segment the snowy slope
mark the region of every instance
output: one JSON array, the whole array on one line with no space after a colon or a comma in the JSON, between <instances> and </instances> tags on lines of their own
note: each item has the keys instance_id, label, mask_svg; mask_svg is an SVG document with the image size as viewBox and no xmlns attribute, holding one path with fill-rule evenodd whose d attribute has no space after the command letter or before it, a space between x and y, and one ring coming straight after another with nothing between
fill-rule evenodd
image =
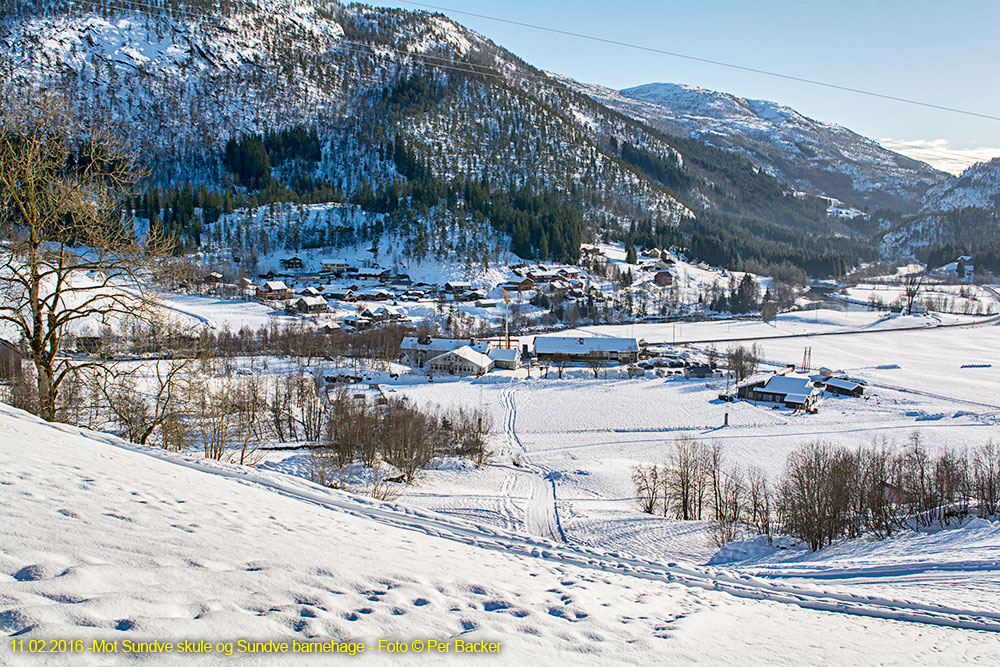
<instances>
[{"instance_id":1,"label":"snowy slope","mask_svg":"<svg viewBox=\"0 0 1000 667\"><path fill-rule=\"evenodd\" d=\"M926 188L948 182L949 176L925 164L885 149L874 141L838 125L813 120L786 106L763 100L752 100L686 85L666 83L652 83L620 91L581 83L580 89L605 105L671 133L693 137L714 146L745 155L761 168L799 190L828 195L863 208L893 207L903 211L914 211Z\"/></svg>"},{"instance_id":2,"label":"snowy slope","mask_svg":"<svg viewBox=\"0 0 1000 667\"><path fill-rule=\"evenodd\" d=\"M951 607L827 590L828 583L792 587L719 569L655 562L525 537L391 504L371 502L274 473L231 467L129 446L114 438L46 424L0 405L0 539L0 631L24 640L61 637L115 640L206 640L363 641L371 648L361 659L414 665L425 656L376 654L379 639L502 642L501 655L505 664L648 664L651 659L719 664L803 664L854 664L871 661L873 649L884 662L938 664L988 660L1000 650L1000 618L985 599ZM137 661L191 664L189 655L98 656L88 651L79 655L45 656L44 664L118 664ZM301 655L243 655L238 664L301 664ZM12 655L7 643L0 650L3 664L43 664L36 656ZM232 660L215 651L198 656L198 664L229 664Z\"/></svg>"},{"instance_id":3,"label":"snowy slope","mask_svg":"<svg viewBox=\"0 0 1000 667\"><path fill-rule=\"evenodd\" d=\"M923 248L957 242L973 249L980 243L996 238L1000 231L997 212L1000 207L1000 158L974 165L961 174L931 188L923 197L920 214L903 220L884 235L880 246L883 256L898 256L917 253Z\"/></svg>"}]
</instances>

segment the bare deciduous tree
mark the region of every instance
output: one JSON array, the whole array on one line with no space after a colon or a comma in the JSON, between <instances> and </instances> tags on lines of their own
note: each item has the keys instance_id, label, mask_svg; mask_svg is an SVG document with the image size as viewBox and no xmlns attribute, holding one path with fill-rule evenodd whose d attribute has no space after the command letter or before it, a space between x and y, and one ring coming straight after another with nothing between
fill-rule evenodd
<instances>
[{"instance_id":1,"label":"bare deciduous tree","mask_svg":"<svg viewBox=\"0 0 1000 667\"><path fill-rule=\"evenodd\" d=\"M637 466L633 469L632 480L635 486L638 502L643 512L651 514L655 512L660 501L661 485L661 469L655 464L648 466Z\"/></svg>"},{"instance_id":2,"label":"bare deciduous tree","mask_svg":"<svg viewBox=\"0 0 1000 667\"><path fill-rule=\"evenodd\" d=\"M741 345L733 346L728 349L726 354L727 364L729 368L734 374L737 383L751 376L757 371L758 365L762 355L762 351L759 345L755 343L749 348Z\"/></svg>"},{"instance_id":3,"label":"bare deciduous tree","mask_svg":"<svg viewBox=\"0 0 1000 667\"><path fill-rule=\"evenodd\" d=\"M126 369L117 364L108 363L94 369L95 384L112 412L124 429L127 437L131 442L145 445L157 429L170 422L173 429L181 428L178 420L188 411L184 399L187 394L186 388L193 359L178 359L152 363L152 377L145 383L150 391L142 391L143 380L138 376L146 368L142 366ZM162 442L176 444L175 437L165 437ZM170 436L180 436L176 430Z\"/></svg>"},{"instance_id":4,"label":"bare deciduous tree","mask_svg":"<svg viewBox=\"0 0 1000 667\"><path fill-rule=\"evenodd\" d=\"M906 275L903 282L904 291L906 302L906 313L912 313L913 305L920 293L923 286L924 278L923 274L914 272Z\"/></svg>"},{"instance_id":5,"label":"bare deciduous tree","mask_svg":"<svg viewBox=\"0 0 1000 667\"><path fill-rule=\"evenodd\" d=\"M49 422L55 420L59 387L75 367L61 354L64 337L74 325L135 315L142 298L120 288L123 284L140 285L139 275L153 249L161 244L141 241L121 209L122 197L131 189L136 174L128 149L108 131L80 128L57 96L40 94L28 104L0 103L0 317L0 321L14 328L26 342L37 374L38 414Z\"/></svg>"}]
</instances>

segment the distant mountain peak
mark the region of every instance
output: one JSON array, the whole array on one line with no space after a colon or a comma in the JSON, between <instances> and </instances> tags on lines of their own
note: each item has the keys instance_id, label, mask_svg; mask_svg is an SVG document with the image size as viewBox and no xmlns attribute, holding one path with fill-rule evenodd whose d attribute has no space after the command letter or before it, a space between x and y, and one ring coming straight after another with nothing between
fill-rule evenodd
<instances>
[{"instance_id":1,"label":"distant mountain peak","mask_svg":"<svg viewBox=\"0 0 1000 667\"><path fill-rule=\"evenodd\" d=\"M695 138L717 147L744 155L761 168L798 190L833 197L863 209L890 208L904 213L915 212L926 190L946 182L950 176L924 163L883 148L876 141L862 136L840 125L814 120L787 106L772 101L749 99L685 84L657 82L617 91L593 85L581 85L581 90L618 111L644 121L667 133Z\"/></svg>"}]
</instances>

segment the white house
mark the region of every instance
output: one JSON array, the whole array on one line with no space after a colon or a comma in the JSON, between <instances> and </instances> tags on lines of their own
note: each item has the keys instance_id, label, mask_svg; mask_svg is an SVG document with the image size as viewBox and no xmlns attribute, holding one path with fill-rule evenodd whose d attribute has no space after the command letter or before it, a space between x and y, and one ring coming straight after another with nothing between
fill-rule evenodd
<instances>
[{"instance_id":1,"label":"white house","mask_svg":"<svg viewBox=\"0 0 1000 667\"><path fill-rule=\"evenodd\" d=\"M510 349L502 348L491 348L486 355L493 361L494 367L501 369L515 370L521 367L521 359L520 350L515 347Z\"/></svg>"},{"instance_id":2,"label":"white house","mask_svg":"<svg viewBox=\"0 0 1000 667\"><path fill-rule=\"evenodd\" d=\"M469 346L475 351L484 355L488 353L491 346L488 341L478 341L462 339L453 339L422 337L404 337L400 347L401 361L415 369L423 369L426 365L428 360L464 346Z\"/></svg>"},{"instance_id":3,"label":"white house","mask_svg":"<svg viewBox=\"0 0 1000 667\"><path fill-rule=\"evenodd\" d=\"M262 301L283 300L289 299L294 296L293 292L283 281L271 280L264 283L257 291L257 298Z\"/></svg>"},{"instance_id":4,"label":"white house","mask_svg":"<svg viewBox=\"0 0 1000 667\"><path fill-rule=\"evenodd\" d=\"M432 358L427 362L428 374L473 375L483 375L493 368L493 361L490 357L475 350L467 344L463 346Z\"/></svg>"}]
</instances>

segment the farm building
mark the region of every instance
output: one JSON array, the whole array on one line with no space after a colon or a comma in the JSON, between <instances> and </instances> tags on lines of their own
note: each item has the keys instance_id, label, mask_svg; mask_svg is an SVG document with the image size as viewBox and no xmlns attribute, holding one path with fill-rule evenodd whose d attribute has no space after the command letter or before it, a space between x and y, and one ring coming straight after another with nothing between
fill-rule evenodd
<instances>
[{"instance_id":1,"label":"farm building","mask_svg":"<svg viewBox=\"0 0 1000 667\"><path fill-rule=\"evenodd\" d=\"M490 357L475 350L466 344L458 348L434 357L427 362L428 372L432 374L471 375L482 375L488 372L493 366L493 361Z\"/></svg>"},{"instance_id":2,"label":"farm building","mask_svg":"<svg viewBox=\"0 0 1000 667\"><path fill-rule=\"evenodd\" d=\"M515 370L521 367L521 358L520 351L516 348L507 349L505 348L491 348L488 353L489 358L492 359L494 366L499 369Z\"/></svg>"},{"instance_id":3,"label":"farm building","mask_svg":"<svg viewBox=\"0 0 1000 667\"><path fill-rule=\"evenodd\" d=\"M861 397L864 393L864 385L858 382L841 378L829 378L817 384L822 386L826 391L836 395L856 397Z\"/></svg>"},{"instance_id":4,"label":"farm building","mask_svg":"<svg viewBox=\"0 0 1000 667\"><path fill-rule=\"evenodd\" d=\"M22 362L27 358L23 351L16 345L6 340L0 339L0 384L10 383L19 380L22 375Z\"/></svg>"},{"instance_id":5,"label":"farm building","mask_svg":"<svg viewBox=\"0 0 1000 667\"><path fill-rule=\"evenodd\" d=\"M264 283L257 291L257 300L266 301L285 300L293 297L294 293L283 281L269 280Z\"/></svg>"},{"instance_id":6,"label":"farm building","mask_svg":"<svg viewBox=\"0 0 1000 667\"><path fill-rule=\"evenodd\" d=\"M810 407L815 403L819 390L813 386L809 378L805 377L775 374L768 378L746 383L737 387L737 397L754 401L783 404L787 407L800 409Z\"/></svg>"},{"instance_id":7,"label":"farm building","mask_svg":"<svg viewBox=\"0 0 1000 667\"><path fill-rule=\"evenodd\" d=\"M401 362L410 366L415 369L423 369L427 364L428 360L463 346L469 346L475 351L484 355L489 352L491 345L488 341L479 341L459 339L404 337L400 346Z\"/></svg>"},{"instance_id":8,"label":"farm building","mask_svg":"<svg viewBox=\"0 0 1000 667\"><path fill-rule=\"evenodd\" d=\"M634 338L541 336L534 338L535 353L539 361L562 362L590 362L594 361L628 363L635 363L638 359L639 350L638 341Z\"/></svg>"},{"instance_id":9,"label":"farm building","mask_svg":"<svg viewBox=\"0 0 1000 667\"><path fill-rule=\"evenodd\" d=\"M76 352L91 354L101 352L107 342L102 336L76 336Z\"/></svg>"}]
</instances>

